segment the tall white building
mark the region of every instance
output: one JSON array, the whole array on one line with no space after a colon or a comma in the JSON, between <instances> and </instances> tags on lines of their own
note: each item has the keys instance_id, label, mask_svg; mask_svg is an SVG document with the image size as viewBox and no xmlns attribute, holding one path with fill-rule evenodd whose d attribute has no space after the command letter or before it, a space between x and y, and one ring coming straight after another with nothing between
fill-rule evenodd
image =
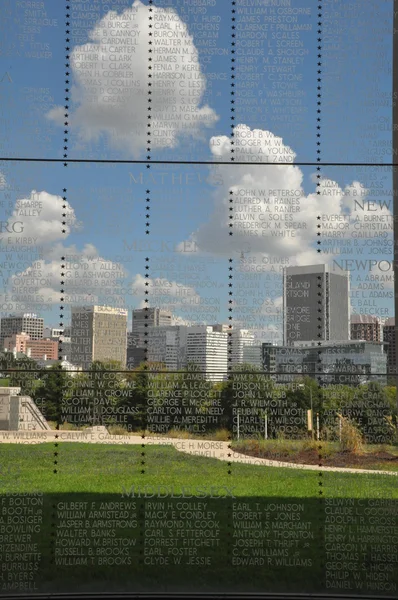
<instances>
[{"instance_id":1,"label":"tall white building","mask_svg":"<svg viewBox=\"0 0 398 600\"><path fill-rule=\"evenodd\" d=\"M229 352L229 357L231 358L230 365L234 366L237 364L241 364L245 362L244 357L244 348L248 346L253 346L255 342L254 334L245 329L232 329L230 333L228 348Z\"/></svg>"},{"instance_id":2,"label":"tall white building","mask_svg":"<svg viewBox=\"0 0 398 600\"><path fill-rule=\"evenodd\" d=\"M199 366L201 372L206 373L206 379L213 381L221 381L226 379L227 373L227 357L228 335L226 332L214 331L213 326L192 326L188 327L186 360L187 364L194 363Z\"/></svg>"},{"instance_id":3,"label":"tall white building","mask_svg":"<svg viewBox=\"0 0 398 600\"><path fill-rule=\"evenodd\" d=\"M151 362L156 362L163 363L168 370L181 370L186 366L187 334L188 326L153 326L147 328L147 360Z\"/></svg>"}]
</instances>

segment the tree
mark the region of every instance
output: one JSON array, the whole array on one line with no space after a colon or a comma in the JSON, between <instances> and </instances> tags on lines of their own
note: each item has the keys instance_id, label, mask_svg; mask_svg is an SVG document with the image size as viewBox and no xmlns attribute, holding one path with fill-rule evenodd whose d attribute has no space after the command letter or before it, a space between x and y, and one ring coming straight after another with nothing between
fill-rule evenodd
<instances>
[{"instance_id":1,"label":"tree","mask_svg":"<svg viewBox=\"0 0 398 600\"><path fill-rule=\"evenodd\" d=\"M274 403L278 403L278 397L280 397L280 390L275 385L272 379L259 368L247 363L242 363L234 366L231 370L228 380L222 384L220 396L220 404L223 411L221 424L230 431L237 432L238 412L239 414L239 430L240 436L250 436L263 435L264 429L264 417L266 411L270 411Z\"/></svg>"},{"instance_id":2,"label":"tree","mask_svg":"<svg viewBox=\"0 0 398 600\"><path fill-rule=\"evenodd\" d=\"M121 372L121 363L118 361L111 360L107 361L93 361L89 369L84 372L78 373L73 377L68 389L64 390L64 398L67 404L75 406L74 413L79 415L79 424L102 425L112 424L117 421L116 412L117 403L124 385L123 377Z\"/></svg>"},{"instance_id":3,"label":"tree","mask_svg":"<svg viewBox=\"0 0 398 600\"><path fill-rule=\"evenodd\" d=\"M114 416L118 398L118 392L122 386L122 377L120 372L122 368L121 363L115 360L101 361L96 360L92 363L87 374L87 379L86 383L88 392L91 397L92 407L92 425L104 425L110 422L114 422Z\"/></svg>"},{"instance_id":4,"label":"tree","mask_svg":"<svg viewBox=\"0 0 398 600\"><path fill-rule=\"evenodd\" d=\"M396 401L397 391L395 385L393 386L388 386L383 389L385 393L390 406L391 412L391 414L396 422L397 419L397 408Z\"/></svg>"},{"instance_id":5,"label":"tree","mask_svg":"<svg viewBox=\"0 0 398 600\"><path fill-rule=\"evenodd\" d=\"M396 433L396 423L395 388L383 387L377 382L372 382L366 385L355 387L351 385L335 385L319 388L319 395L313 394L313 404L314 412L319 412L321 425L327 435L337 439L338 435L338 413L356 424L364 438L365 443L391 443ZM308 398L303 399L296 393L296 398L304 404L308 404Z\"/></svg>"},{"instance_id":6,"label":"tree","mask_svg":"<svg viewBox=\"0 0 398 600\"><path fill-rule=\"evenodd\" d=\"M124 410L125 422L129 429L134 430L139 429L143 431L147 430L148 396L148 391L153 386L156 390L156 385L151 385L154 374L150 369L156 369L160 366L156 363L142 363L124 375L122 385L122 389L129 392L120 396L116 401L116 407Z\"/></svg>"},{"instance_id":7,"label":"tree","mask_svg":"<svg viewBox=\"0 0 398 600\"><path fill-rule=\"evenodd\" d=\"M32 398L47 420L54 421L58 423L62 423L63 405L63 400L65 393L69 388L69 383L72 379L70 375L64 370L60 368L59 364L54 364L48 369L44 370L41 376L40 383L33 393Z\"/></svg>"},{"instance_id":8,"label":"tree","mask_svg":"<svg viewBox=\"0 0 398 600\"><path fill-rule=\"evenodd\" d=\"M347 413L356 413L355 419L363 433L366 442L387 444L392 443L396 433L396 426L393 422L393 410L388 396L384 388L377 382L372 382L358 389L352 402L344 408Z\"/></svg>"},{"instance_id":9,"label":"tree","mask_svg":"<svg viewBox=\"0 0 398 600\"><path fill-rule=\"evenodd\" d=\"M7 362L7 366L10 370L9 375L9 387L20 387L21 390L20 394L32 397L36 389L40 384L39 382L42 375L45 371L45 369L40 368L34 360L26 356L27 357L15 358L12 362L8 357Z\"/></svg>"},{"instance_id":10,"label":"tree","mask_svg":"<svg viewBox=\"0 0 398 600\"><path fill-rule=\"evenodd\" d=\"M287 384L285 388L286 392L286 397L289 403L293 404L298 408L305 410L313 409L314 413L319 412L322 406L322 389L314 378L307 376L297 379L294 383L294 385Z\"/></svg>"},{"instance_id":11,"label":"tree","mask_svg":"<svg viewBox=\"0 0 398 600\"><path fill-rule=\"evenodd\" d=\"M202 371L197 363L192 362L187 365L183 372L174 374L173 383L173 389L171 395L173 399L173 409L169 409L170 415L170 428L176 428L200 434L214 430L220 427L219 412L219 397L213 383L206 378L206 374Z\"/></svg>"}]
</instances>

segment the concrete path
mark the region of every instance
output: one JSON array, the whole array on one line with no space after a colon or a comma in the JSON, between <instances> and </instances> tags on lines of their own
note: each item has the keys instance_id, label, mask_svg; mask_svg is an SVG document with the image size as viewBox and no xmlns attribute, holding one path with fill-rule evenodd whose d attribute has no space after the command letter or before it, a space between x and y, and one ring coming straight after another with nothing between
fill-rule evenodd
<instances>
[{"instance_id":1,"label":"concrete path","mask_svg":"<svg viewBox=\"0 0 398 600\"><path fill-rule=\"evenodd\" d=\"M247 456L228 448L230 442L205 440L168 438L155 436L140 436L130 435L126 436L110 435L104 427L95 427L81 431L71 431L59 430L33 432L25 431L12 432L0 431L0 443L35 444L53 442L70 442L130 445L172 445L179 451L190 454L231 462L272 467L279 467L304 470L378 474L398 476L398 472L349 468L312 465L304 465Z\"/></svg>"}]
</instances>

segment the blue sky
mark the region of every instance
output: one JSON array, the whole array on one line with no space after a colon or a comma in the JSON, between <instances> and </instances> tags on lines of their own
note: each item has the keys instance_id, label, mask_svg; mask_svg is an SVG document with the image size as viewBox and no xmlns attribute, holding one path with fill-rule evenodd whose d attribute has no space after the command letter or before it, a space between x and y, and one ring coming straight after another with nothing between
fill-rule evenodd
<instances>
[{"instance_id":1,"label":"blue sky","mask_svg":"<svg viewBox=\"0 0 398 600\"><path fill-rule=\"evenodd\" d=\"M241 42L249 38L247 22L266 23L265 15L252 15L237 0L235 80L235 124L270 132L295 152L295 162L316 162L319 147L322 162L391 162L391 76L388 68L391 55L392 1L368 0L360 15L344 12L344 2L335 3L336 16L325 9L320 32L314 1L291 2L291 9L310 9L311 14L289 19L295 24L308 26L292 35L276 25L269 26L266 38L261 38L255 46L247 48ZM267 171L278 167L247 165L247 172L231 164L215 170L209 180L210 168L205 165L153 165L149 171L142 165L57 164L53 163L3 163L0 167L7 183L2 191L12 202L29 196L33 190L61 197L63 188L76 220L68 236L47 242L54 247L60 243L81 253L86 243L95 247L100 257L113 262L133 240L164 240L177 246L200 229L200 254L163 252L180 265L180 280L176 269L164 269L164 277L170 282L183 281L182 270L191 261L202 261L208 280L225 284L222 288L194 288L201 298L218 297L220 303L216 321L225 321L228 314L228 258L238 258L242 249L256 256L273 254L266 237L261 248L250 236L239 235L227 240L222 207L231 185L241 185L247 176L267 181ZM21 2L4 9L8 21L4 67L1 88L3 103L3 156L58 159L64 155L63 126L48 114L65 105L65 17L63 3L43 2L44 12L32 16ZM204 91L197 105L200 111L206 105L215 117L207 128L201 116L194 138L177 133L174 148L156 148L155 134L151 135L152 160L231 161L228 147L218 155L210 151L211 137L222 144L231 134L231 3L219 0L202 12L188 11L185 3L154 2L154 7L172 6L192 36ZM68 146L68 158L125 160L144 159L147 154L134 140L127 113L111 107L99 116L111 122L105 131L96 120L86 91L99 91L84 72L70 67ZM391 199L391 172L387 169L324 166L321 170L322 177L332 180L343 190L355 181L374 191L366 199L375 202ZM288 112L283 112L289 101L270 69L279 48L293 39L302 53L293 69L296 97ZM93 1L88 26L77 28L78 14L69 36L70 55L88 41L94 24L107 16L107 6ZM124 262L126 287L140 274L144 275L145 251L134 250ZM315 194L314 166L302 167L302 211L309 195ZM281 293L281 277L275 273L262 280L263 297L277 300ZM308 235L302 237L302 265L306 251L312 263L317 248L315 223L309 223ZM376 244L364 247L360 258L391 260L382 246ZM110 131L116 126L126 130L127 144L119 148ZM150 236L145 236L145 189L150 189ZM122 22L122 14L133 2L115 3L113 20ZM277 317L254 317L246 324L258 329L258 320L273 325L281 318ZM386 316L392 316L392 298L377 299ZM140 110L133 92L127 92L129 115ZM321 137L317 139L317 95L321 93ZM288 187L292 173L282 171L274 180ZM318 36L322 41L322 74L318 76ZM125 297L126 306L141 305L142 296ZM216 38L205 37L203 30L210 25L219 32ZM369 273L353 269L354 286ZM354 219L358 206L351 195L348 210ZM55 306L48 304L48 319L57 322ZM262 50L261 60L248 60L254 48ZM55 25L35 25L28 19L46 19ZM342 258L353 258L341 239ZM208 55L208 38L220 54ZM288 264L294 264L299 250L294 247ZM184 318L181 306L173 296L177 314ZM49 58L29 58L31 52L40 52ZM331 209L326 194L323 198L325 214ZM330 255L319 254L315 262L326 262ZM366 312L353 298L353 306L359 312ZM81 139L85 127L93 139ZM252 305L258 307L261 298L251 297ZM206 244L209 235L221 244ZM40 33L29 33L29 27L40 27ZM288 256L288 248L280 248L280 256ZM153 266L157 253L153 249L150 261ZM139 87L146 94L147 79ZM313 216L323 208L317 204Z\"/></svg>"}]
</instances>

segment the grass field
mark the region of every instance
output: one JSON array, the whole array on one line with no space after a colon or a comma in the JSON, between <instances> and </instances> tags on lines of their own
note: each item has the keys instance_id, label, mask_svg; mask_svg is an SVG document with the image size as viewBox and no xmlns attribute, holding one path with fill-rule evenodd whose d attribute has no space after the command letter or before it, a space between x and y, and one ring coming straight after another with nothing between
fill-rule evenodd
<instances>
[{"instance_id":1,"label":"grass field","mask_svg":"<svg viewBox=\"0 0 398 600\"><path fill-rule=\"evenodd\" d=\"M59 443L57 447L52 444L0 444L0 452L2 504L8 506L10 494L29 494L40 491L43 495L43 525L40 533L36 535L42 556L37 582L39 591L124 591L128 590L143 591L245 591L323 592L337 590L326 590L325 570L328 558L325 549L325 507L332 498L349 499L383 498L398 501L397 478L392 476L324 472L320 478L319 472L300 469L274 468L223 462L215 459L184 454L169 446L132 446L71 443ZM99 563L97 558L85 565L62 565L55 554L62 517L58 511L60 503L85 502L97 509L102 502L130 502L131 516L136 516L137 526L129 529L116 528L116 536L135 540L129 548L129 564L114 566ZM147 562L158 558L159 554L150 554L149 531L158 539L177 539L176 529L154 527L147 502L164 502L169 515L179 515L182 487L187 491L206 487L207 498L183 498L183 501L207 503L206 510L214 512L219 533L217 546L198 549L198 555L210 557L209 564L189 564L186 556L180 564L170 555L168 564L163 565ZM260 510L272 529L281 516L273 507L279 504L300 506L300 522L305 523L309 537L302 539L293 547L286 547L286 561L293 560L297 551L305 564L279 564L265 555L263 564L237 564L235 550L239 518L234 513L238 505L250 507L250 511ZM151 491L161 485L165 498L130 496L132 486ZM89 528L87 538L98 538ZM245 557L244 548L238 547L238 554ZM398 569L394 581L398 585ZM161 551L167 555L167 546ZM179 549L183 540L179 537Z\"/></svg>"}]
</instances>

